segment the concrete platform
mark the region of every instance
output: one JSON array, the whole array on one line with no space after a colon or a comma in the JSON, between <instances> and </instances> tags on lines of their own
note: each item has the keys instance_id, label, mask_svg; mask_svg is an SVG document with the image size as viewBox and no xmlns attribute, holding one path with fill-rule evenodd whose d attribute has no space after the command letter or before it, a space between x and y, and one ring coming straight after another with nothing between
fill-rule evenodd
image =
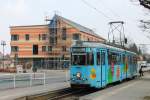
<instances>
[{"instance_id":1,"label":"concrete platform","mask_svg":"<svg viewBox=\"0 0 150 100\"><path fill-rule=\"evenodd\" d=\"M47 85L43 86L45 85L39 86L30 87L24 88L18 88L12 89L1 91L0 92L0 100L13 100L17 98L29 95L37 94L50 91L61 89L69 87L69 83L65 82L60 82L62 83L55 83Z\"/></svg>"},{"instance_id":2,"label":"concrete platform","mask_svg":"<svg viewBox=\"0 0 150 100\"><path fill-rule=\"evenodd\" d=\"M148 73L144 73L145 75L144 77L135 79L127 82L122 83L112 87L108 88L106 88L97 92L90 94L86 96L81 97L80 100L150 100L150 73L146 72ZM149 99L144 99L147 98Z\"/></svg>"}]
</instances>

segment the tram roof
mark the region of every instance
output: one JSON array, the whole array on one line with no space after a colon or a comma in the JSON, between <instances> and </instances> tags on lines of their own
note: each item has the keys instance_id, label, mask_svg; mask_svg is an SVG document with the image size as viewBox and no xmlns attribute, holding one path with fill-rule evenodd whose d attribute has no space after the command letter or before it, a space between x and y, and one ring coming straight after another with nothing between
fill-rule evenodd
<instances>
[{"instance_id":1,"label":"tram roof","mask_svg":"<svg viewBox=\"0 0 150 100\"><path fill-rule=\"evenodd\" d=\"M74 47L94 47L92 48L97 47L98 47L110 49L119 51L123 51L121 52L125 51L129 53L133 53L136 54L136 53L128 50L124 50L128 48L122 48L121 46L117 45L112 46L112 44L104 43L99 42L87 41L77 41L71 46Z\"/></svg>"}]
</instances>

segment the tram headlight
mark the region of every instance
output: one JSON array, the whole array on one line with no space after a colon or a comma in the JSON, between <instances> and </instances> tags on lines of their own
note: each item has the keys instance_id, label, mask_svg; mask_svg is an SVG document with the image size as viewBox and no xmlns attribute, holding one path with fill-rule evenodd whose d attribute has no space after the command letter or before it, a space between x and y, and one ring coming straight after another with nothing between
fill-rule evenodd
<instances>
[{"instance_id":1,"label":"tram headlight","mask_svg":"<svg viewBox=\"0 0 150 100\"><path fill-rule=\"evenodd\" d=\"M76 75L77 78L80 78L81 77L81 73L79 71Z\"/></svg>"}]
</instances>

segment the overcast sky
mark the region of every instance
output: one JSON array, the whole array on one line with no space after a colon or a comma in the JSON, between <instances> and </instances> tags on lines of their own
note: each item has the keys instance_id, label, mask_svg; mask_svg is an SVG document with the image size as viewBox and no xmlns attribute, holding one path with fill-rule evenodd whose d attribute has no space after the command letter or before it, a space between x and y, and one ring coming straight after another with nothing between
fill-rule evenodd
<instances>
[{"instance_id":1,"label":"overcast sky","mask_svg":"<svg viewBox=\"0 0 150 100\"><path fill-rule=\"evenodd\" d=\"M144 8L135 3L130 2L130 0L83 0L87 2L91 5L89 7L88 5L87 5L81 0L0 0L1 1L0 6L0 14L1 12L0 21L0 40L4 40L7 42L6 51L8 53L10 53L10 33L9 26L17 25L28 25L45 24L44 20L44 16L48 15L51 18L56 10L59 15L74 21L84 26L88 27L92 29L98 34L106 38L107 38L108 28L109 30L108 22L113 21L120 20L125 21L125 34L132 39L137 43L150 43L150 40L144 36L148 34L141 32L141 31L138 27L139 23L138 20L142 19L146 16L146 12ZM92 7L95 7L99 12L90 7L92 5ZM0 46L0 51L2 51L2 46Z\"/></svg>"}]
</instances>

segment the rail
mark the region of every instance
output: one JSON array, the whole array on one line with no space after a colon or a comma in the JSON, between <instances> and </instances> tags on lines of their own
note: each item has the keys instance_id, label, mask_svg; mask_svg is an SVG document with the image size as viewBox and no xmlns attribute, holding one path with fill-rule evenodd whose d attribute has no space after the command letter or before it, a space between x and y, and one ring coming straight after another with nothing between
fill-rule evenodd
<instances>
[{"instance_id":1,"label":"rail","mask_svg":"<svg viewBox=\"0 0 150 100\"><path fill-rule=\"evenodd\" d=\"M74 91L76 90L72 91L74 90L70 91L65 92L67 91L65 91L61 93L59 93L59 96L57 95L53 97L48 98L47 100L59 100L63 98L77 94L82 92L84 90L79 90L81 89L78 90Z\"/></svg>"},{"instance_id":2,"label":"rail","mask_svg":"<svg viewBox=\"0 0 150 100\"><path fill-rule=\"evenodd\" d=\"M78 100L80 96L83 96L97 91L99 90L87 89L73 89L69 87L70 88L66 88L58 90L51 91L39 94L32 95L19 98L15 99L16 100Z\"/></svg>"}]
</instances>

